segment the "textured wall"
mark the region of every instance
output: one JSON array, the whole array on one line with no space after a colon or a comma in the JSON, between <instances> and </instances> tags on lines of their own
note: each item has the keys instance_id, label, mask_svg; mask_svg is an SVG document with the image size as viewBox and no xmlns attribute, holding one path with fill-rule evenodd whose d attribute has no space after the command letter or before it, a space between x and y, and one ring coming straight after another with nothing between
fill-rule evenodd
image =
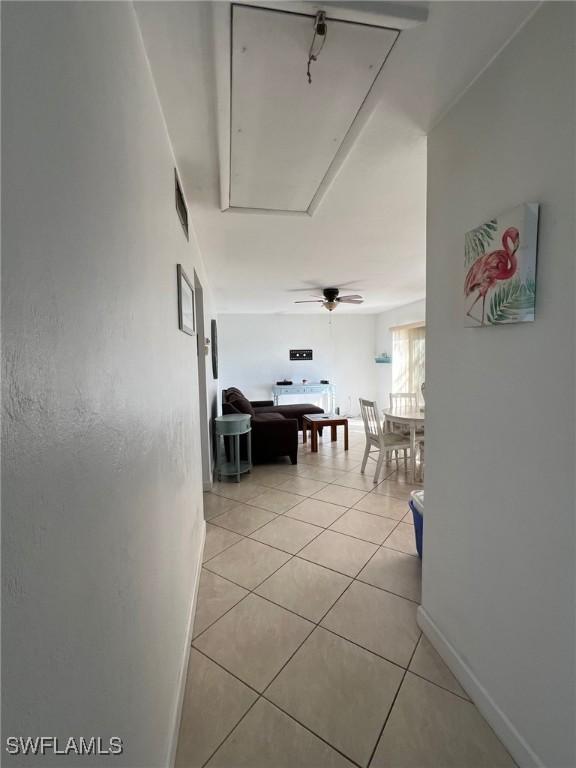
<instances>
[{"instance_id":1,"label":"textured wall","mask_svg":"<svg viewBox=\"0 0 576 768\"><path fill-rule=\"evenodd\" d=\"M3 239L2 243L4 388L3 521L3 735L120 736L126 751L113 765L156 768L167 764L203 529L198 414L196 339L177 331L176 263L181 261L189 275L202 266L193 242L186 241L174 209L173 158L130 3L3 3ZM34 758L34 765L63 764L60 758ZM68 758L65 765L87 764L86 758Z\"/></svg>"},{"instance_id":2,"label":"textured wall","mask_svg":"<svg viewBox=\"0 0 576 768\"><path fill-rule=\"evenodd\" d=\"M573 3L544 3L534 16L432 132L428 140L427 399L426 541L423 568L423 607L467 665L505 721L509 747L524 745L514 754L522 764L564 768L575 765L575 655L574 356L574 254L575 80ZM524 202L541 203L535 323L465 329L463 321L464 233L493 215Z\"/></svg>"}]
</instances>

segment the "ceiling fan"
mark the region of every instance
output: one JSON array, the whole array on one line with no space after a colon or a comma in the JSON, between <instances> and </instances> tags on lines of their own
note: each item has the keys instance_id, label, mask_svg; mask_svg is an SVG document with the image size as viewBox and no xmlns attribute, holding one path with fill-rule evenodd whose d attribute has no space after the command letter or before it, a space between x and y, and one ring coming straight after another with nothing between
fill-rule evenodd
<instances>
[{"instance_id":1,"label":"ceiling fan","mask_svg":"<svg viewBox=\"0 0 576 768\"><path fill-rule=\"evenodd\" d=\"M339 288L326 288L322 290L323 298L318 297L310 300L301 300L293 302L295 303L321 303L327 310L331 312L337 307L339 303L360 304L364 301L363 297L357 294L339 296Z\"/></svg>"}]
</instances>

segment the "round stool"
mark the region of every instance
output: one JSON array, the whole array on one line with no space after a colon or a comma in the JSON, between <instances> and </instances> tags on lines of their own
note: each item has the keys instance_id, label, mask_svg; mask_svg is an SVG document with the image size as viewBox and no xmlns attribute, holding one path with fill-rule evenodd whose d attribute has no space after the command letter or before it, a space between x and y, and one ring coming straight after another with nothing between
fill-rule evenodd
<instances>
[{"instance_id":1,"label":"round stool","mask_svg":"<svg viewBox=\"0 0 576 768\"><path fill-rule=\"evenodd\" d=\"M215 419L215 430L217 453L217 474L220 481L222 477L235 476L236 482L240 482L240 475L251 470L251 418L249 414L231 414L219 416ZM240 437L243 433L247 435L247 460L241 460L240 453ZM229 461L226 455L226 449L222 450L222 443L225 438L229 438Z\"/></svg>"}]
</instances>

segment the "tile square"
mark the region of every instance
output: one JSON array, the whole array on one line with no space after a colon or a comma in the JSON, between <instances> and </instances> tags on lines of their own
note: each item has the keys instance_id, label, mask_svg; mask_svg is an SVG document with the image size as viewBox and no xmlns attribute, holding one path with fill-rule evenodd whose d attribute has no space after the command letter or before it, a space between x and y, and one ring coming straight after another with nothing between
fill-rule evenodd
<instances>
[{"instance_id":1,"label":"tile square","mask_svg":"<svg viewBox=\"0 0 576 768\"><path fill-rule=\"evenodd\" d=\"M323 527L328 527L345 512L345 508L331 503L321 501L315 498L307 498L287 512L286 516Z\"/></svg>"},{"instance_id":2,"label":"tile square","mask_svg":"<svg viewBox=\"0 0 576 768\"><path fill-rule=\"evenodd\" d=\"M285 482L287 477L284 471L276 465L257 465L251 470L250 474L256 483L267 488L278 488Z\"/></svg>"},{"instance_id":3,"label":"tile square","mask_svg":"<svg viewBox=\"0 0 576 768\"><path fill-rule=\"evenodd\" d=\"M232 581L247 589L252 590L290 559L290 555L251 539L243 539L231 547L210 560L206 565L207 569Z\"/></svg>"},{"instance_id":4,"label":"tile square","mask_svg":"<svg viewBox=\"0 0 576 768\"><path fill-rule=\"evenodd\" d=\"M252 687L262 692L285 663L313 629L314 625L302 618L252 593L239 603L194 641L194 646Z\"/></svg>"},{"instance_id":5,"label":"tile square","mask_svg":"<svg viewBox=\"0 0 576 768\"><path fill-rule=\"evenodd\" d=\"M367 764L402 678L402 672L399 668L359 647L318 627L281 672L266 692L268 698L357 763L363 765Z\"/></svg>"},{"instance_id":6,"label":"tile square","mask_svg":"<svg viewBox=\"0 0 576 768\"><path fill-rule=\"evenodd\" d=\"M345 487L338 485L331 484L312 496L319 500L347 507L351 507L361 499L365 495L365 491Z\"/></svg>"},{"instance_id":7,"label":"tile square","mask_svg":"<svg viewBox=\"0 0 576 768\"><path fill-rule=\"evenodd\" d=\"M209 571L202 569L200 580L194 624L193 637L197 636L216 620L248 594L247 590L232 583Z\"/></svg>"},{"instance_id":8,"label":"tile square","mask_svg":"<svg viewBox=\"0 0 576 768\"><path fill-rule=\"evenodd\" d=\"M256 589L256 593L314 622L318 622L336 601L351 582L350 578L310 562L297 558L293 558Z\"/></svg>"},{"instance_id":9,"label":"tile square","mask_svg":"<svg viewBox=\"0 0 576 768\"><path fill-rule=\"evenodd\" d=\"M277 516L274 520L269 523L252 534L251 538L290 553L295 554L322 532L322 528L284 516Z\"/></svg>"},{"instance_id":10,"label":"tile square","mask_svg":"<svg viewBox=\"0 0 576 768\"><path fill-rule=\"evenodd\" d=\"M300 552L298 556L352 577L355 577L377 549L377 545L362 541L330 530L326 530Z\"/></svg>"},{"instance_id":11,"label":"tile square","mask_svg":"<svg viewBox=\"0 0 576 768\"><path fill-rule=\"evenodd\" d=\"M373 474L368 473L362 474L354 472L347 472L345 476L334 481L334 484L344 487L365 491L365 493L370 492L376 487L373 481Z\"/></svg>"},{"instance_id":12,"label":"tile square","mask_svg":"<svg viewBox=\"0 0 576 768\"><path fill-rule=\"evenodd\" d=\"M255 482L250 479L247 480L245 475L239 484L232 480L216 482L213 485L212 493L237 501L245 502L263 493L268 490L266 487Z\"/></svg>"},{"instance_id":13,"label":"tile square","mask_svg":"<svg viewBox=\"0 0 576 768\"><path fill-rule=\"evenodd\" d=\"M416 548L414 527L411 523L400 522L394 530L386 539L383 544L385 546L417 557L417 552Z\"/></svg>"},{"instance_id":14,"label":"tile square","mask_svg":"<svg viewBox=\"0 0 576 768\"><path fill-rule=\"evenodd\" d=\"M422 487L422 485L418 483L412 483L411 481L401 480L398 479L398 474L387 477L375 488L374 493L384 495L389 495L407 502L409 501L411 491ZM410 469L409 470L409 474L411 474Z\"/></svg>"},{"instance_id":15,"label":"tile square","mask_svg":"<svg viewBox=\"0 0 576 768\"><path fill-rule=\"evenodd\" d=\"M346 513L331 525L329 529L377 544L381 544L397 525L396 521L390 519L360 511L356 509L349 509Z\"/></svg>"},{"instance_id":16,"label":"tile square","mask_svg":"<svg viewBox=\"0 0 576 768\"><path fill-rule=\"evenodd\" d=\"M326 483L331 483L339 477L346 473L342 471L324 466L326 465L316 464L303 464L298 472L299 475L307 478L325 482Z\"/></svg>"},{"instance_id":17,"label":"tile square","mask_svg":"<svg viewBox=\"0 0 576 768\"><path fill-rule=\"evenodd\" d=\"M176 768L200 768L239 721L256 699L257 694L202 654L193 648L191 650L184 696L177 752L175 763Z\"/></svg>"},{"instance_id":18,"label":"tile square","mask_svg":"<svg viewBox=\"0 0 576 768\"><path fill-rule=\"evenodd\" d=\"M203 555L203 562L205 562L241 540L241 536L229 531L211 524L207 522L206 527L206 536Z\"/></svg>"},{"instance_id":19,"label":"tile square","mask_svg":"<svg viewBox=\"0 0 576 768\"><path fill-rule=\"evenodd\" d=\"M225 497L209 492L205 492L203 495L204 519L208 520L225 512L234 504L234 501Z\"/></svg>"},{"instance_id":20,"label":"tile square","mask_svg":"<svg viewBox=\"0 0 576 768\"><path fill-rule=\"evenodd\" d=\"M289 510L301 501L301 496L278 489L272 489L250 500L250 504L277 514L281 514Z\"/></svg>"},{"instance_id":21,"label":"tile square","mask_svg":"<svg viewBox=\"0 0 576 768\"><path fill-rule=\"evenodd\" d=\"M416 621L416 604L398 596L359 582L354 582L338 601L323 620L321 625L354 642L402 666L407 667L420 636L420 631Z\"/></svg>"},{"instance_id":22,"label":"tile square","mask_svg":"<svg viewBox=\"0 0 576 768\"><path fill-rule=\"evenodd\" d=\"M247 535L251 533L277 517L274 513L242 503L234 502L232 507L222 514L211 519L212 524L222 527L242 535Z\"/></svg>"},{"instance_id":23,"label":"tile square","mask_svg":"<svg viewBox=\"0 0 576 768\"><path fill-rule=\"evenodd\" d=\"M409 668L414 673L468 700L468 696L448 667L423 633L418 645Z\"/></svg>"},{"instance_id":24,"label":"tile square","mask_svg":"<svg viewBox=\"0 0 576 768\"><path fill-rule=\"evenodd\" d=\"M353 768L353 764L342 756L268 701L261 698L254 706L209 762L206 768Z\"/></svg>"},{"instance_id":25,"label":"tile square","mask_svg":"<svg viewBox=\"0 0 576 768\"><path fill-rule=\"evenodd\" d=\"M283 482L279 487L281 489L302 496L308 496L317 492L326 486L326 483L322 481L314 480L297 475L292 478Z\"/></svg>"},{"instance_id":26,"label":"tile square","mask_svg":"<svg viewBox=\"0 0 576 768\"><path fill-rule=\"evenodd\" d=\"M421 584L422 572L421 561L417 557L385 547L381 547L356 578L359 580L409 599L419 603L421 599Z\"/></svg>"},{"instance_id":27,"label":"tile square","mask_svg":"<svg viewBox=\"0 0 576 768\"><path fill-rule=\"evenodd\" d=\"M515 763L473 704L408 672L404 680L385 729L371 764L371 768L415 768L439 768L510 768L515 768Z\"/></svg>"},{"instance_id":28,"label":"tile square","mask_svg":"<svg viewBox=\"0 0 576 768\"><path fill-rule=\"evenodd\" d=\"M378 515L399 521L403 519L407 512L411 514L407 502L388 495L384 495L371 492L366 495L358 502L354 506L355 509L359 509L365 512Z\"/></svg>"}]
</instances>

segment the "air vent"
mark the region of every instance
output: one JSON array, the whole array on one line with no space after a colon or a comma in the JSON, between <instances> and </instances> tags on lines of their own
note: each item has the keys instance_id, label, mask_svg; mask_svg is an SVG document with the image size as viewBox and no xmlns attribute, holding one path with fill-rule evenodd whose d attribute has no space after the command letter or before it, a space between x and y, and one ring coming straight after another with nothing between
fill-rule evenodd
<instances>
[{"instance_id":1,"label":"air vent","mask_svg":"<svg viewBox=\"0 0 576 768\"><path fill-rule=\"evenodd\" d=\"M188 212L184 196L182 190L177 171L174 168L175 188L175 199L176 209L187 239L189 238L188 219Z\"/></svg>"}]
</instances>

